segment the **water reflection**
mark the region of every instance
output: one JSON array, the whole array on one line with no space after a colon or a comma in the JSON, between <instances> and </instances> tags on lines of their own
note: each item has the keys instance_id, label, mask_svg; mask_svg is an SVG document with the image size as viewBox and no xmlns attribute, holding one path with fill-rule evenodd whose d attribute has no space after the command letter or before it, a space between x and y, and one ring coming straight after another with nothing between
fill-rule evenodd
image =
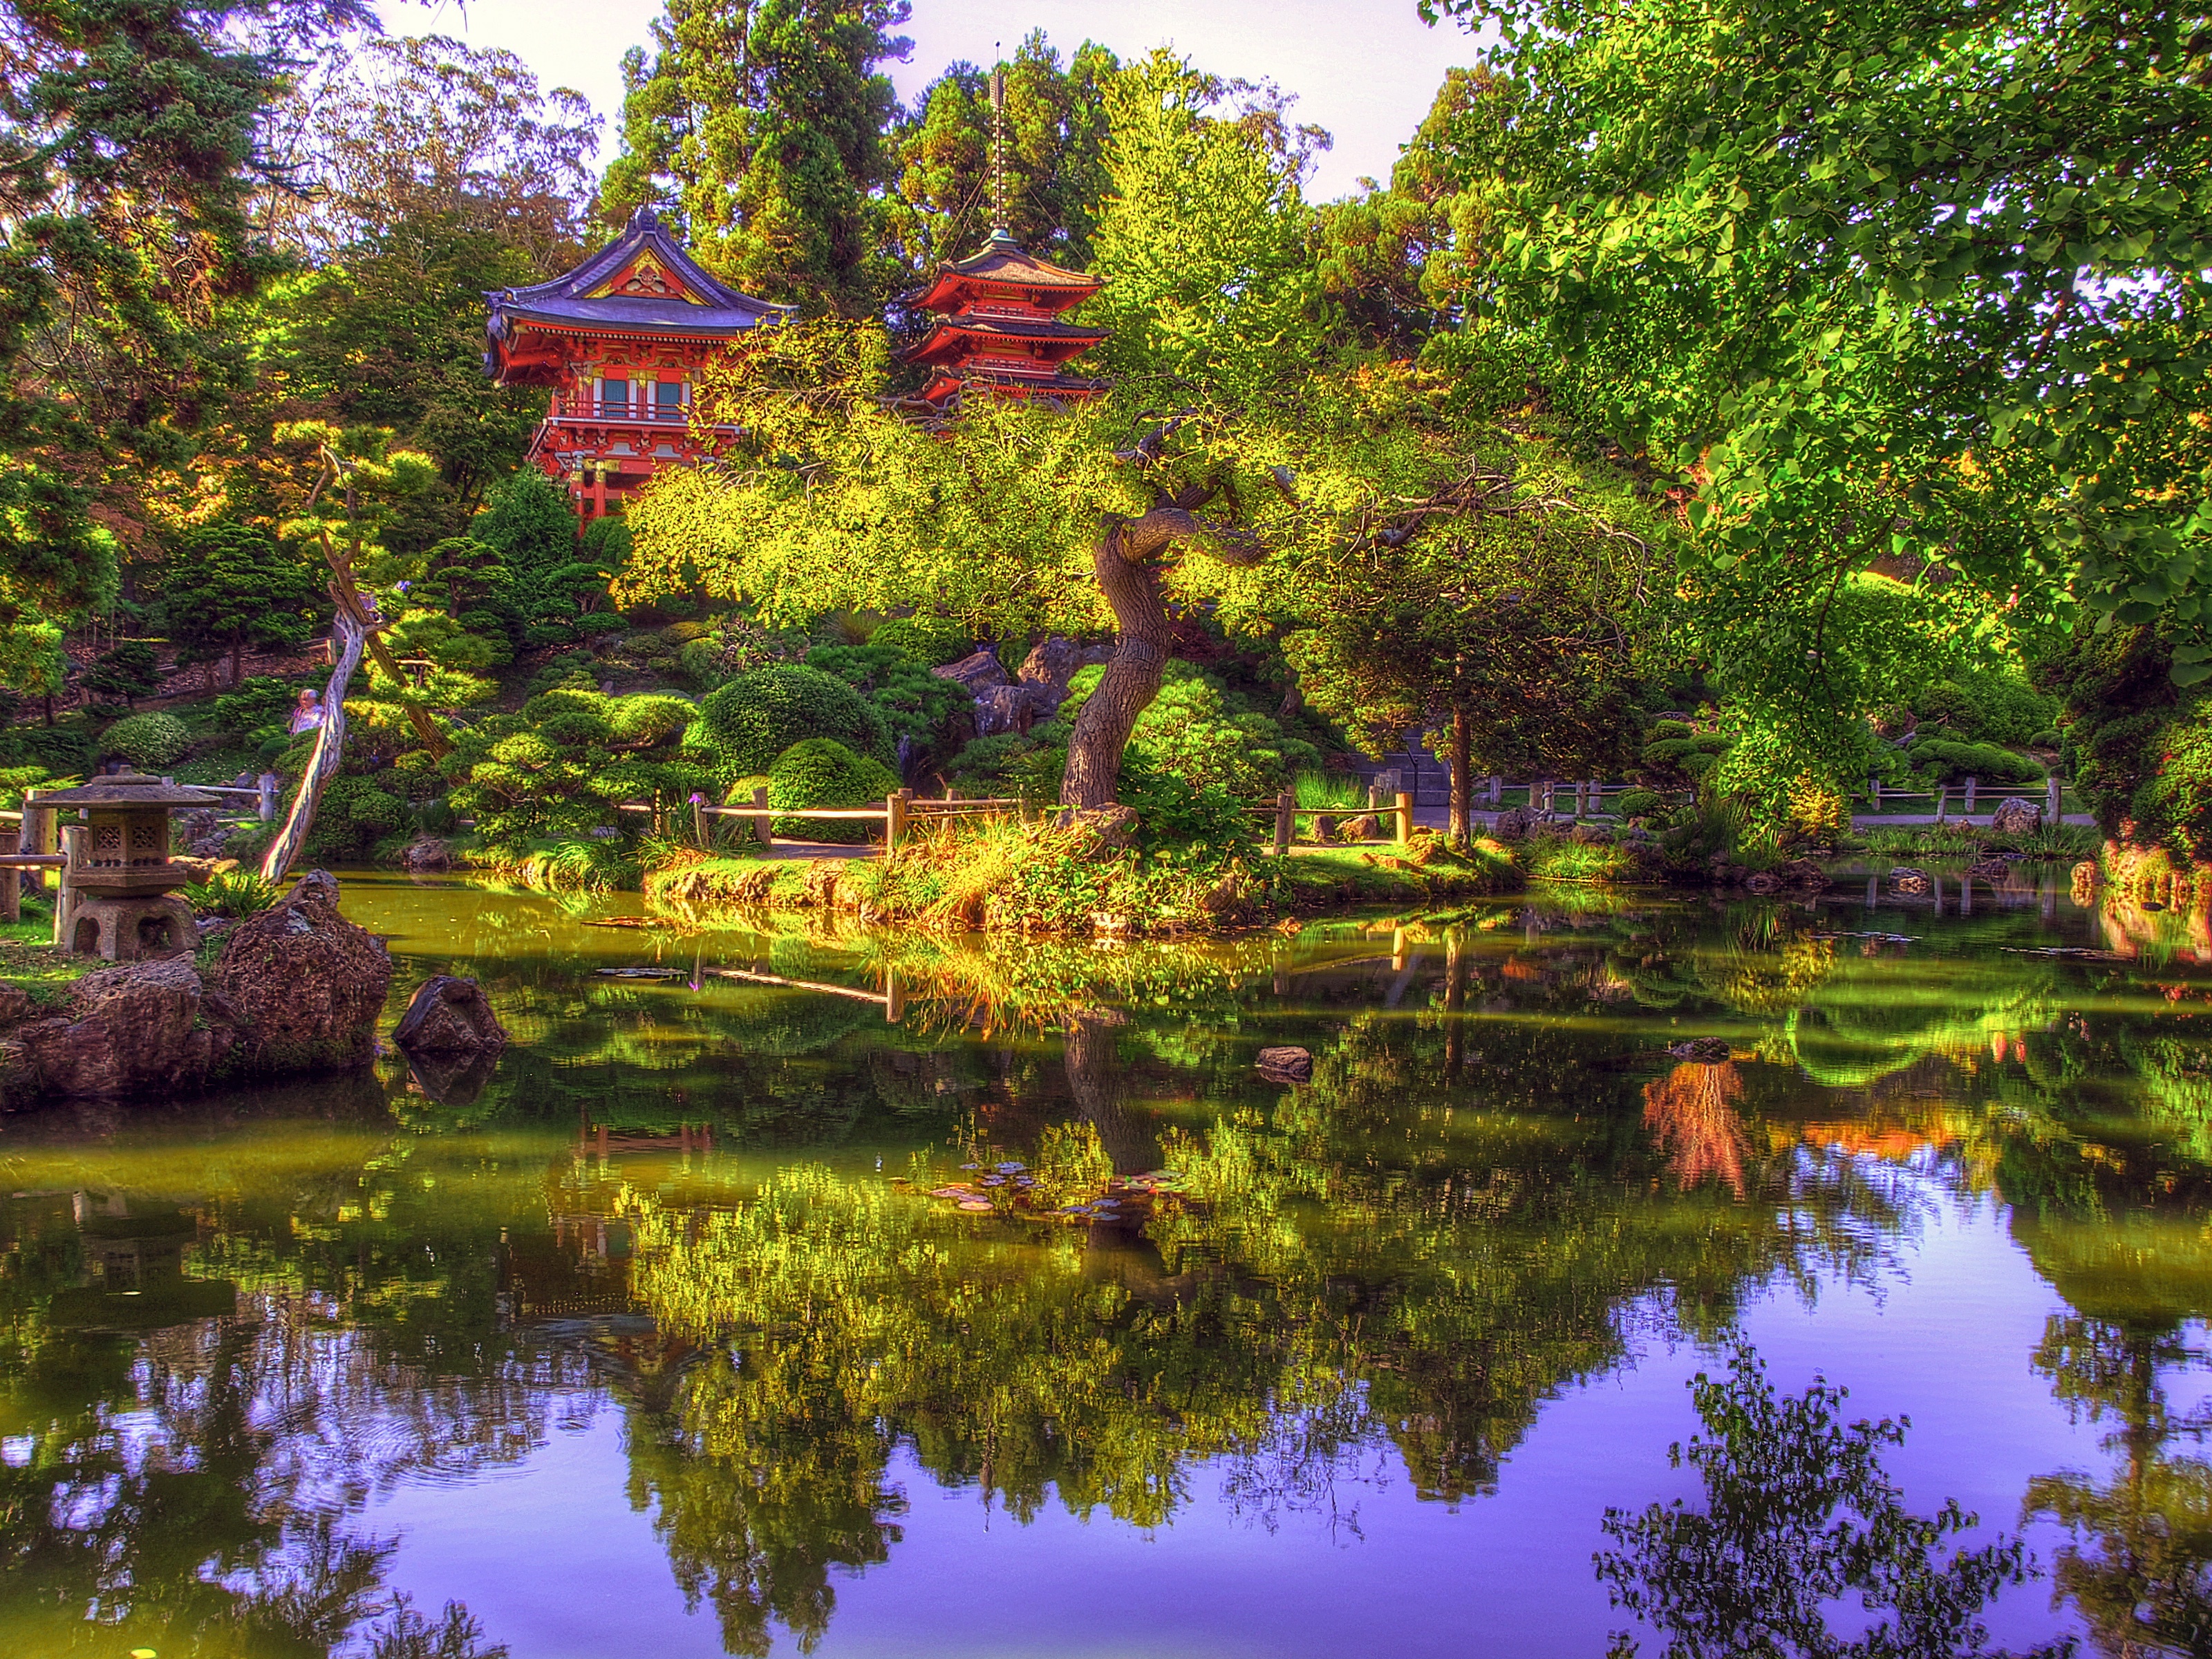
<instances>
[{"instance_id":1,"label":"water reflection","mask_svg":"<svg viewBox=\"0 0 2212 1659\"><path fill-rule=\"evenodd\" d=\"M2102 1469L2058 1462L2021 1496L2062 1606L2107 1651L2202 1651L2212 1522L2200 1434L2212 1088L2194 918L2124 917L2123 961L2007 954L2058 944L2108 949L2106 919L2033 890L1948 891L1935 908L1680 905L1617 895L1494 904L1455 917L1118 949L873 935L848 928L600 927L542 899L357 881L347 898L410 969L477 975L518 1040L488 1076L431 1079L395 1060L374 1078L170 1108L47 1114L5 1122L0 1383L0 1643L28 1652L313 1654L487 1650L501 1636L397 1607L379 1504L405 1486L527 1476L553 1440L604 1415L622 1424L625 1488L562 1499L647 1516L678 1589L734 1654L830 1642L842 1587L898 1571L916 1471L1018 1524L1068 1512L1103 1528L1173 1530L1214 1510L1260 1525L1322 1524L1354 1548L1367 1510L1398 1498L1462 1507L1501 1491L1548 1402L1633 1364L1646 1338L1730 1345L1748 1304L1779 1285L1808 1301L1896 1281L1947 1206L2001 1201L2018 1245L2063 1303L2032 1363L2059 1403L2108 1434ZM1565 1539L1538 1596L1603 1600L1582 1544ZM1257 1077L1256 1048L1290 1042L1315 1055L1309 1085ZM927 1194L1000 1162L1022 1165L969 1211ZM1377 1606L1419 1600L1422 1583L1376 1555ZM1670 1056L1690 1037L1718 1038L1725 1060ZM848 985L875 1001L787 988L778 980ZM594 971L665 964L661 980Z\"/></svg>"}]
</instances>

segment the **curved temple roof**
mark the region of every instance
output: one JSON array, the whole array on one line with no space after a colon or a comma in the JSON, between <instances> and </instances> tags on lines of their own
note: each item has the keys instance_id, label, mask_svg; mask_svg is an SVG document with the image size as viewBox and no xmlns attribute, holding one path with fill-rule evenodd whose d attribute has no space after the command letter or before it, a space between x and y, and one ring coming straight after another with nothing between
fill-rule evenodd
<instances>
[{"instance_id":1,"label":"curved temple roof","mask_svg":"<svg viewBox=\"0 0 2212 1659\"><path fill-rule=\"evenodd\" d=\"M790 313L795 307L763 301L729 287L697 265L649 205L634 212L622 236L571 271L548 282L489 293L487 371L497 377L499 361L519 322L596 332L641 331L712 338L732 336Z\"/></svg>"}]
</instances>

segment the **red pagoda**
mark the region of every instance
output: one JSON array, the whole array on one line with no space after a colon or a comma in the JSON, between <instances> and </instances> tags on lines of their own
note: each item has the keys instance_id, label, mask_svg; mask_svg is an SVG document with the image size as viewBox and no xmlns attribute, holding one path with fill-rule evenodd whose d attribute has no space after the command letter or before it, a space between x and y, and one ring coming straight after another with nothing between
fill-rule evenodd
<instances>
[{"instance_id":1,"label":"red pagoda","mask_svg":"<svg viewBox=\"0 0 2212 1659\"><path fill-rule=\"evenodd\" d=\"M1098 278L1054 266L1025 252L1004 228L998 228L980 253L941 267L931 282L901 296L905 305L939 314L928 337L902 353L905 361L926 367L932 374L920 397L933 407L950 412L964 390L981 386L1002 395L1082 400L1103 392L1106 382L1070 375L1064 366L1108 335L1066 320L1065 316L1103 286Z\"/></svg>"},{"instance_id":2,"label":"red pagoda","mask_svg":"<svg viewBox=\"0 0 2212 1659\"><path fill-rule=\"evenodd\" d=\"M527 459L552 477L566 479L580 513L589 518L613 510L659 471L717 453L734 428L695 428L690 423L693 380L730 342L792 310L741 293L717 281L692 260L648 206L634 213L621 238L568 274L546 283L486 294L489 307L484 369L498 386L550 386L554 393Z\"/></svg>"}]
</instances>

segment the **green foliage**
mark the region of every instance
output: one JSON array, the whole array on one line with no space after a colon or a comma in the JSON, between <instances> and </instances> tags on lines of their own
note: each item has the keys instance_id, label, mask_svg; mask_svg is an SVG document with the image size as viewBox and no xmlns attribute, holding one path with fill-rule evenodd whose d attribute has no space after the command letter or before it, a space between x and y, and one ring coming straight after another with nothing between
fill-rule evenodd
<instances>
[{"instance_id":1,"label":"green foliage","mask_svg":"<svg viewBox=\"0 0 2212 1659\"><path fill-rule=\"evenodd\" d=\"M104 654L82 675L82 684L92 693L120 698L132 705L137 696L150 695L160 688L157 657L152 646L144 641L125 641Z\"/></svg>"},{"instance_id":2,"label":"green foliage","mask_svg":"<svg viewBox=\"0 0 2212 1659\"><path fill-rule=\"evenodd\" d=\"M1364 805L1368 799L1366 786L1360 778L1352 774L1325 772L1309 768L1298 770L1291 781L1297 804L1303 807L1352 807Z\"/></svg>"},{"instance_id":3,"label":"green foliage","mask_svg":"<svg viewBox=\"0 0 2212 1659\"><path fill-rule=\"evenodd\" d=\"M498 576L484 570L485 598L499 603L453 607L458 617L476 607L513 615L520 629L519 645L531 648L564 645L596 632L627 626L607 608L611 555L623 550L600 538L580 544L578 523L565 488L532 468L524 468L491 487L484 510L471 522L467 538L492 550L498 562Z\"/></svg>"},{"instance_id":4,"label":"green foliage","mask_svg":"<svg viewBox=\"0 0 2212 1659\"><path fill-rule=\"evenodd\" d=\"M1137 848L1149 857L1176 860L1194 869L1212 869L1256 850L1261 821L1242 800L1218 784L1195 785L1175 772L1152 769L1134 751L1124 765L1118 799L1138 812Z\"/></svg>"},{"instance_id":5,"label":"green foliage","mask_svg":"<svg viewBox=\"0 0 2212 1659\"><path fill-rule=\"evenodd\" d=\"M1990 744L1956 743L1923 738L1916 740L1905 752L1917 775L1942 782L1957 782L1970 775L1975 777L1980 785L2036 783L2047 775L2042 765L2032 758Z\"/></svg>"},{"instance_id":6,"label":"green foliage","mask_svg":"<svg viewBox=\"0 0 2212 1659\"><path fill-rule=\"evenodd\" d=\"M1109 122L1100 89L1119 68L1112 52L1086 40L1064 69L1041 28L1025 36L1005 66L1005 227L1022 246L1051 262L1079 270L1091 267L1092 230L1107 189L1101 158ZM988 68L957 63L923 91L893 136L900 171L887 228L896 250L908 267L919 272L975 253L993 230L992 127Z\"/></svg>"},{"instance_id":7,"label":"green foliage","mask_svg":"<svg viewBox=\"0 0 2212 1659\"><path fill-rule=\"evenodd\" d=\"M326 783L307 844L307 855L312 860L327 865L364 864L370 860L379 842L412 823L412 811L401 780L389 770L371 775L342 774Z\"/></svg>"},{"instance_id":8,"label":"green foliage","mask_svg":"<svg viewBox=\"0 0 2212 1659\"><path fill-rule=\"evenodd\" d=\"M2212 676L2203 616L2212 444L2204 371L2212 301L2203 228L2212 209L2212 153L2201 118L2174 118L2169 88L2195 73L2203 50L2197 16L2067 3L2033 15L1899 0L1820 16L1729 1L1688 13L1565 0L1444 0L1428 8L1501 24L1493 94L1458 124L1457 180L1483 204L1477 259L1491 315L1553 366L1552 392L1602 432L1697 486L1691 513L1706 570L1814 588L1893 555L1956 571L1979 605L2011 608L2021 625L2063 620L2077 601L2128 625L2164 618L2185 680ZM1833 663L1808 658L1799 630L1746 628L1741 648L1814 699Z\"/></svg>"},{"instance_id":9,"label":"green foliage","mask_svg":"<svg viewBox=\"0 0 2212 1659\"><path fill-rule=\"evenodd\" d=\"M2054 726L2058 702L2030 688L2021 670L2013 668L2007 671L1965 672L1929 685L1911 696L1911 706L1920 718L1922 736L1942 736L1967 742L2026 745ZM1932 726L1945 728L1941 733L1929 730Z\"/></svg>"},{"instance_id":10,"label":"green foliage","mask_svg":"<svg viewBox=\"0 0 2212 1659\"><path fill-rule=\"evenodd\" d=\"M1608 803L1613 812L1624 821L1646 817L1662 811L1665 805L1663 797L1656 791L1646 788L1630 788L1614 798Z\"/></svg>"},{"instance_id":11,"label":"green foliage","mask_svg":"<svg viewBox=\"0 0 2212 1659\"><path fill-rule=\"evenodd\" d=\"M1667 1659L1696 1659L1757 1651L1784 1659L1881 1659L1907 1653L1932 1659L1986 1654L1982 1611L2002 1590L2029 1577L2023 1543L2008 1535L1971 1551L1950 1541L1978 1523L1951 1498L1930 1517L1911 1514L1881 1463L1884 1449L1902 1444L1907 1423L1887 1419L1844 1423L1839 1412L1847 1393L1818 1378L1802 1397L1778 1400L1755 1352L1739 1346L1725 1381L1700 1373L1690 1385L1705 1435L1670 1449L1671 1462L1695 1469L1705 1484L1705 1507L1655 1504L1638 1515L1608 1507L1603 1528L1620 1549L1600 1553L1596 1565L1613 1603L1668 1635ZM1827 1609L1848 1598L1875 1620L1849 1640L1830 1630ZM2051 1659L2073 1651L2070 1638L2039 1646L2033 1653ZM1634 1651L1632 1640L1617 1637L1615 1652Z\"/></svg>"},{"instance_id":12,"label":"green foliage","mask_svg":"<svg viewBox=\"0 0 2212 1659\"><path fill-rule=\"evenodd\" d=\"M697 723L688 744L721 780L768 771L782 752L809 738L830 738L879 763L890 764L895 754L889 726L878 708L845 680L816 667L775 665L742 673L708 696L699 707Z\"/></svg>"},{"instance_id":13,"label":"green foliage","mask_svg":"<svg viewBox=\"0 0 2212 1659\"><path fill-rule=\"evenodd\" d=\"M121 757L143 770L158 770L181 758L192 744L191 732L182 721L169 714L151 712L129 716L109 727L99 738L102 753Z\"/></svg>"},{"instance_id":14,"label":"green foliage","mask_svg":"<svg viewBox=\"0 0 2212 1659\"><path fill-rule=\"evenodd\" d=\"M750 293L850 315L869 312L888 294L898 274L881 246L882 192L893 181L883 130L897 106L894 86L876 65L902 55L907 43L890 34L908 16L906 0L868 0L755 5L742 0L708 0L675 9L653 26L653 53L633 47L623 58L625 95L620 124L621 150L602 182L600 212L616 222L637 207L675 200L688 228L691 251L708 269Z\"/></svg>"},{"instance_id":15,"label":"green foliage","mask_svg":"<svg viewBox=\"0 0 2212 1659\"><path fill-rule=\"evenodd\" d=\"M1217 790L1249 800L1273 796L1297 769L1316 769L1322 757L1312 744L1285 734L1274 720L1228 692L1219 679L1179 660L1168 665L1159 694L1139 717L1131 738L1131 765L1180 779L1193 790ZM1054 720L1072 724L1104 674L1103 667L1092 664L1072 676L1069 696Z\"/></svg>"},{"instance_id":16,"label":"green foliage","mask_svg":"<svg viewBox=\"0 0 2212 1659\"><path fill-rule=\"evenodd\" d=\"M836 675L865 694L883 716L893 742L905 738L915 751L928 750L957 718L972 710L973 702L963 686L930 672L927 666L892 644L879 643L883 629L878 628L866 646L823 646L809 652L805 665Z\"/></svg>"},{"instance_id":17,"label":"green foliage","mask_svg":"<svg viewBox=\"0 0 2212 1659\"><path fill-rule=\"evenodd\" d=\"M232 659L234 686L238 683L241 655L248 647L290 647L305 643L325 611L319 574L301 553L286 549L262 531L232 522L199 528L182 537L161 569L158 616L165 634L181 647L180 657L191 661L228 653Z\"/></svg>"},{"instance_id":18,"label":"green foliage","mask_svg":"<svg viewBox=\"0 0 2212 1659\"><path fill-rule=\"evenodd\" d=\"M216 697L213 706L216 723L224 732L247 732L287 720L296 702L296 687L284 679L258 676L248 678L237 688Z\"/></svg>"},{"instance_id":19,"label":"green foliage","mask_svg":"<svg viewBox=\"0 0 2212 1659\"><path fill-rule=\"evenodd\" d=\"M638 859L627 842L618 836L561 835L533 841L520 853L515 869L526 886L550 892L597 892L634 887L641 875Z\"/></svg>"},{"instance_id":20,"label":"green foliage","mask_svg":"<svg viewBox=\"0 0 2212 1659\"><path fill-rule=\"evenodd\" d=\"M872 647L896 651L927 669L951 663L971 654L975 646L972 632L957 623L935 616L920 615L887 619L870 635L868 643Z\"/></svg>"},{"instance_id":21,"label":"green foliage","mask_svg":"<svg viewBox=\"0 0 2212 1659\"><path fill-rule=\"evenodd\" d=\"M218 872L202 882L188 883L183 890L183 897L198 913L243 919L274 906L283 896L282 889L254 871L241 869Z\"/></svg>"},{"instance_id":22,"label":"green foliage","mask_svg":"<svg viewBox=\"0 0 2212 1659\"><path fill-rule=\"evenodd\" d=\"M1030 805L1042 805L1057 799L1065 770L1071 722L1056 718L1035 724L1027 733L1011 732L994 733L971 740L942 769L946 782L968 794L998 799L1017 799Z\"/></svg>"},{"instance_id":23,"label":"green foliage","mask_svg":"<svg viewBox=\"0 0 2212 1659\"><path fill-rule=\"evenodd\" d=\"M768 774L769 804L781 812L794 812L802 808L859 808L879 805L901 787L896 775L886 766L832 739L812 737L795 744L776 757ZM878 826L872 820L778 817L774 821L775 833L798 838L836 842L859 842L878 838Z\"/></svg>"},{"instance_id":24,"label":"green foliage","mask_svg":"<svg viewBox=\"0 0 2212 1659\"><path fill-rule=\"evenodd\" d=\"M517 713L488 714L455 733L455 750L439 763L439 774L452 785L447 798L454 811L474 817L487 845L517 857L532 843L550 835L586 839L591 830L618 824L617 803L676 804L713 786L709 771L684 752L681 742L696 712L687 700L665 694L611 697L590 690L558 689L532 696Z\"/></svg>"},{"instance_id":25,"label":"green foliage","mask_svg":"<svg viewBox=\"0 0 2212 1659\"><path fill-rule=\"evenodd\" d=\"M2037 682L2064 702L2062 766L2104 835L2146 847L2166 847L2195 860L2212 859L2212 690L2174 684L2171 649L2154 629L2142 627L2082 634L2038 666Z\"/></svg>"}]
</instances>

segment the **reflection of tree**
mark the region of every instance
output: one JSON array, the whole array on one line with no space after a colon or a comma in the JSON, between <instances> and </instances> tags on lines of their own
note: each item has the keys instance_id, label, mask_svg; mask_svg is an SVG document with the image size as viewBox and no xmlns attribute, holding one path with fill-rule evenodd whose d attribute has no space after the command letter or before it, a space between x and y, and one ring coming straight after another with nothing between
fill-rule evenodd
<instances>
[{"instance_id":1,"label":"reflection of tree","mask_svg":"<svg viewBox=\"0 0 2212 1659\"><path fill-rule=\"evenodd\" d=\"M1608 1508L1603 1527L1620 1549L1601 1553L1597 1568L1613 1603L1668 1635L1667 1659L1899 1659L1986 1655L1981 1612L1999 1591L2027 1577L2022 1544L2004 1537L1978 1550L1947 1549L1947 1541L1976 1523L1950 1499L1932 1517L1912 1515L1881 1465L1883 1449L1902 1443L1904 1427L1893 1421L1844 1423L1838 1415L1846 1393L1818 1379L1802 1396L1778 1400L1755 1353L1739 1347L1728 1380L1699 1374L1691 1386L1705 1435L1670 1449L1673 1462L1697 1469L1705 1485L1705 1507L1655 1504L1638 1515ZM1861 1632L1850 1640L1830 1630L1829 1610L1841 1603ZM2071 1642L2056 1642L2034 1651L2056 1656L2071 1650ZM1626 1633L1616 1638L1615 1655L1633 1654L1635 1643Z\"/></svg>"},{"instance_id":2,"label":"reflection of tree","mask_svg":"<svg viewBox=\"0 0 2212 1659\"><path fill-rule=\"evenodd\" d=\"M1676 1066L1667 1077L1645 1085L1644 1121L1679 1186L1693 1188L1715 1176L1740 1200L1745 1194L1744 1164L1750 1146L1736 1109L1742 1094L1741 1079L1733 1061L1713 1064L1686 1061Z\"/></svg>"},{"instance_id":3,"label":"reflection of tree","mask_svg":"<svg viewBox=\"0 0 2212 1659\"><path fill-rule=\"evenodd\" d=\"M2200 1443L2210 1423L2201 1418L2176 1418L2170 1411L2161 1368L2200 1365L2205 1356L2185 1346L2170 1325L2101 1320L2067 1315L2051 1317L2033 1362L2075 1419L2115 1424L2103 1443L2118 1461L2104 1482L2076 1471L2045 1476L2031 1482L2025 1505L2029 1514L2049 1516L2073 1535L2054 1568L2059 1588L2080 1607L2100 1650L2111 1655L2200 1655L2212 1650L2212 1461L2169 1449L2177 1438Z\"/></svg>"}]
</instances>

